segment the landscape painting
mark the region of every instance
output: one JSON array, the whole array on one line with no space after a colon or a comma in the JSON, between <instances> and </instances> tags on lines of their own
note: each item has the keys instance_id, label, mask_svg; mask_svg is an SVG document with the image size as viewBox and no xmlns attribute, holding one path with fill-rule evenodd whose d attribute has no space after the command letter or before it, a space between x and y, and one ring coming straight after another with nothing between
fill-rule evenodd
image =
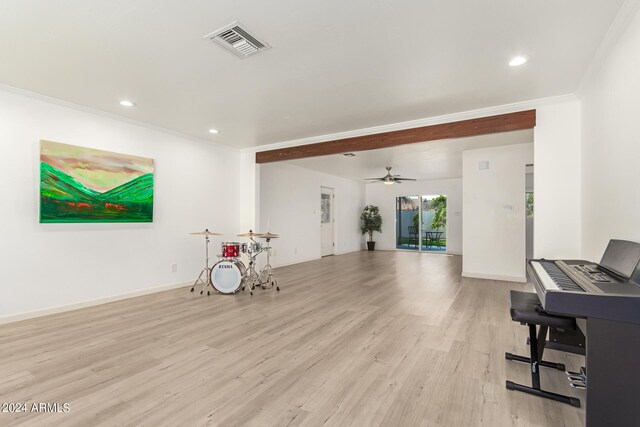
<instances>
[{"instance_id":1,"label":"landscape painting","mask_svg":"<svg viewBox=\"0 0 640 427\"><path fill-rule=\"evenodd\" d=\"M153 222L154 171L154 160L150 159L42 140L40 144L40 223L132 222Z\"/></svg>"}]
</instances>

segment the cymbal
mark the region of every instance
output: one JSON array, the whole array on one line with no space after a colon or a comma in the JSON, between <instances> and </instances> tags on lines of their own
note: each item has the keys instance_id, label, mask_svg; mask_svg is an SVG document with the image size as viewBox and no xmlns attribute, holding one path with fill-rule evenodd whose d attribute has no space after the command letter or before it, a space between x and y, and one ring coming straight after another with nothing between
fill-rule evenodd
<instances>
[{"instance_id":1,"label":"cymbal","mask_svg":"<svg viewBox=\"0 0 640 427\"><path fill-rule=\"evenodd\" d=\"M279 236L280 235L276 234L270 232L266 232L268 233L264 233L257 237L268 239L280 238L279 237Z\"/></svg>"},{"instance_id":2,"label":"cymbal","mask_svg":"<svg viewBox=\"0 0 640 427\"><path fill-rule=\"evenodd\" d=\"M206 229L203 231L190 233L190 234L195 235L213 236L217 236L222 235L221 233L217 233L211 232L207 229Z\"/></svg>"},{"instance_id":3,"label":"cymbal","mask_svg":"<svg viewBox=\"0 0 640 427\"><path fill-rule=\"evenodd\" d=\"M236 236L241 237L247 237L251 238L256 237L262 237L262 233L253 232L251 229L248 233L239 234Z\"/></svg>"}]
</instances>

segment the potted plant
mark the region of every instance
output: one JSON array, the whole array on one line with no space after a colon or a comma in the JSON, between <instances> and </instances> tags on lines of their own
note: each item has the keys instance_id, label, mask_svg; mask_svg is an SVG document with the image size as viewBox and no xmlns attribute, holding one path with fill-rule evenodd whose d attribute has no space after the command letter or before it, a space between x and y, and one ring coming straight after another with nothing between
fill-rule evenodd
<instances>
[{"instance_id":1,"label":"potted plant","mask_svg":"<svg viewBox=\"0 0 640 427\"><path fill-rule=\"evenodd\" d=\"M362 235L369 234L369 239L367 243L368 250L372 251L375 247L375 243L373 240L373 231L381 232L382 219L377 206L367 205L363 210L361 216L362 223L361 228Z\"/></svg>"}]
</instances>

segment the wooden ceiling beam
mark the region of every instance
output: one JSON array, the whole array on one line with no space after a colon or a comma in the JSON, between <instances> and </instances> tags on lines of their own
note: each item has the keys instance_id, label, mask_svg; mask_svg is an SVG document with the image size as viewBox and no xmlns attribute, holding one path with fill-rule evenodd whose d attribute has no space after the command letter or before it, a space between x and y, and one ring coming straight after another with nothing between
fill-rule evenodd
<instances>
[{"instance_id":1,"label":"wooden ceiling beam","mask_svg":"<svg viewBox=\"0 0 640 427\"><path fill-rule=\"evenodd\" d=\"M414 143L476 136L535 128L536 122L536 110L523 111L427 126L342 139L266 151L256 152L256 163L260 164L288 160L385 148Z\"/></svg>"}]
</instances>

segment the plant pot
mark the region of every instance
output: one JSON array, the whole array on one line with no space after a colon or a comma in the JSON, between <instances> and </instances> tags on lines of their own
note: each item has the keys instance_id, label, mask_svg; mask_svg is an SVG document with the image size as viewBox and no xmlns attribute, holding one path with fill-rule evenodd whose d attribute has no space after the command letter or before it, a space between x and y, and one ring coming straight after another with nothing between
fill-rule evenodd
<instances>
[{"instance_id":1,"label":"plant pot","mask_svg":"<svg viewBox=\"0 0 640 427\"><path fill-rule=\"evenodd\" d=\"M367 247L369 251L373 251L375 248L375 241L367 241Z\"/></svg>"}]
</instances>

